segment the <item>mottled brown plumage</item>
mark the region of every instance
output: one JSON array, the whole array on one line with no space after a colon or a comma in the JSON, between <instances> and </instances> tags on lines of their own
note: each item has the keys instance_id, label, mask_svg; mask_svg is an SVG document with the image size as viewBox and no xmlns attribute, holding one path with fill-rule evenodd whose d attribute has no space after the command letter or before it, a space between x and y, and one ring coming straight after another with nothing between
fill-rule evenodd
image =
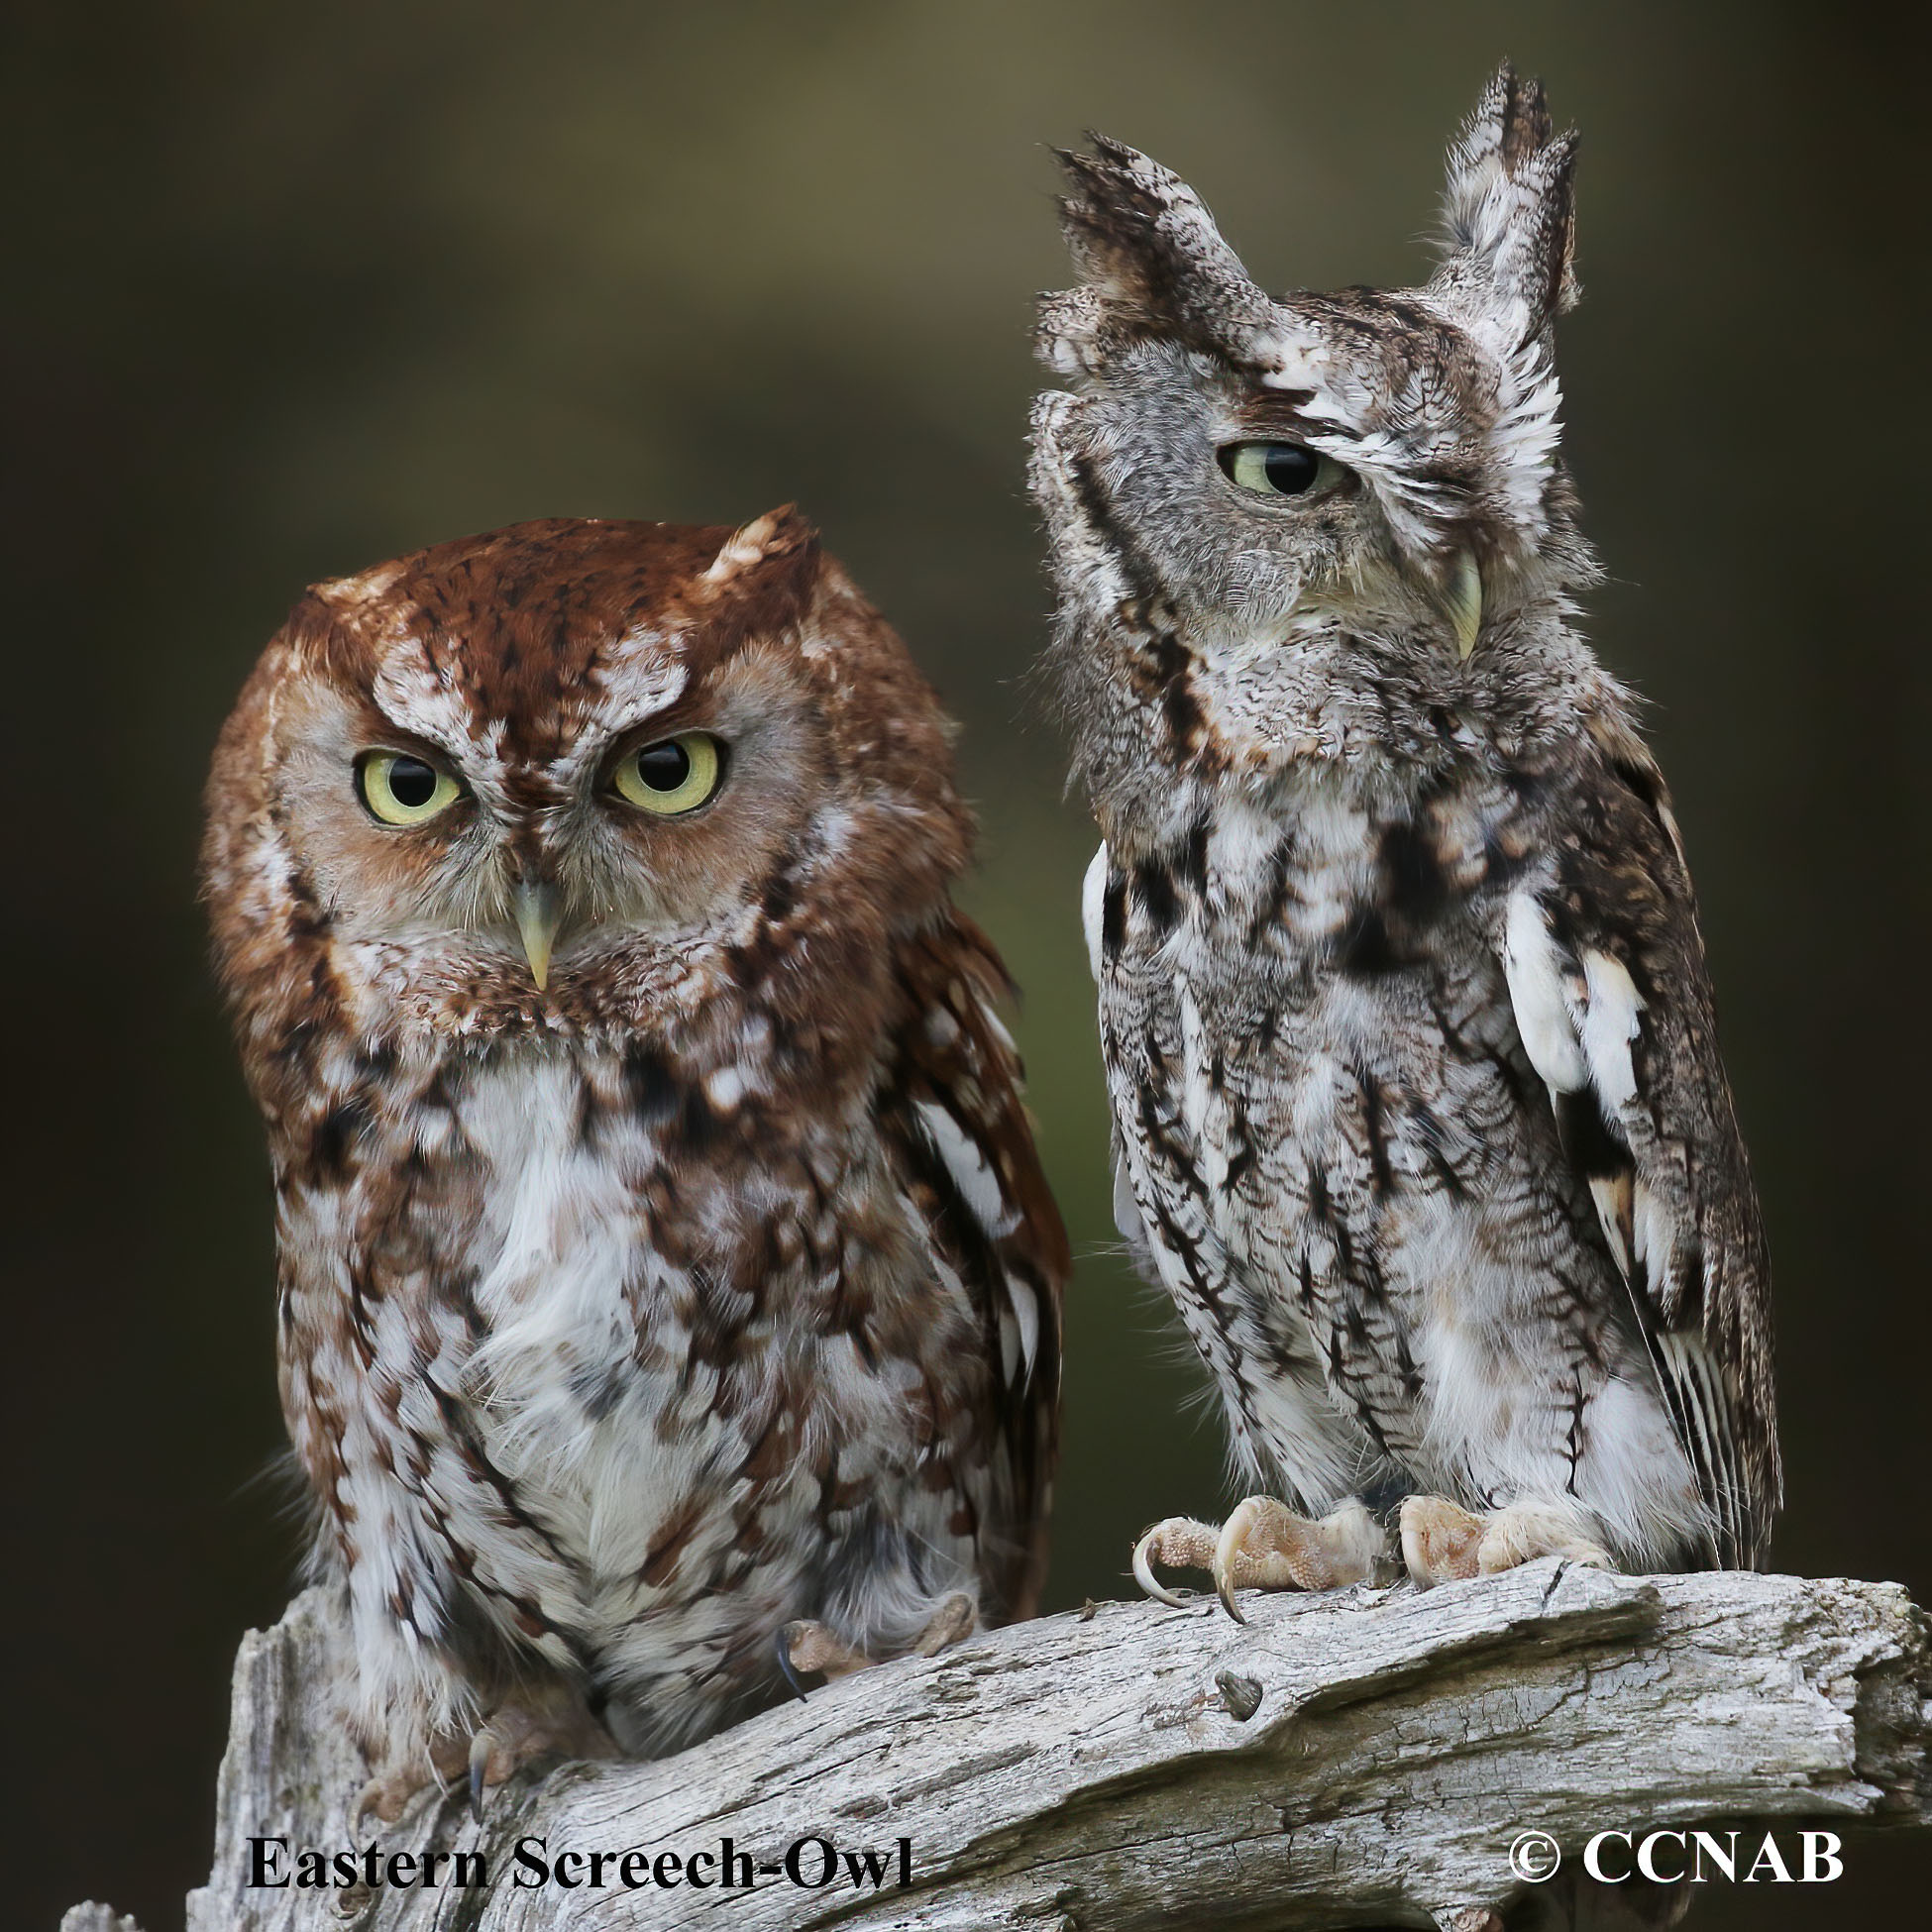
<instances>
[{"instance_id":1,"label":"mottled brown plumage","mask_svg":"<svg viewBox=\"0 0 1932 1932\"><path fill-rule=\"evenodd\" d=\"M1219 1530L1178 1518L1151 1531L1137 1559L1212 1566L1222 1584L1344 1581L1376 1570L1383 1535L1357 1497L1400 1508L1403 1556L1424 1581L1552 1554L1641 1565L1763 1562L1779 1494L1767 1264L1758 1207L1721 1061L1691 885L1662 776L1638 736L1632 703L1571 627L1575 596L1597 577L1558 451L1554 322L1573 300L1573 137L1556 135L1541 91L1503 68L1450 152L1442 263L1423 288L1263 295L1183 181L1116 142L1068 158L1065 228L1081 283L1042 304L1040 353L1070 386L1037 406L1033 483L1047 520L1061 611L1049 668L1104 838L1086 908L1115 1124L1119 1217L1147 1268L1169 1289L1219 1384L1239 1463L1322 1523L1256 1497Z\"/></svg>"},{"instance_id":2,"label":"mottled brown plumage","mask_svg":"<svg viewBox=\"0 0 1932 1932\"><path fill-rule=\"evenodd\" d=\"M898 639L792 513L739 530L554 520L446 544L310 592L268 647L223 735L210 784L205 869L221 975L273 1156L278 1202L281 1392L295 1451L318 1504L317 1564L350 1586L376 1804L392 1812L435 1763L500 1774L541 1748L657 1751L690 1741L772 1694L800 1623L854 1659L903 1653L934 1626L1028 1615L1040 1584L1055 1443L1065 1240L1020 1107L1018 1060L994 1011L1009 989L996 954L947 897L969 856L970 821L952 786L949 727ZM695 805L644 783L681 769Z\"/></svg>"}]
</instances>

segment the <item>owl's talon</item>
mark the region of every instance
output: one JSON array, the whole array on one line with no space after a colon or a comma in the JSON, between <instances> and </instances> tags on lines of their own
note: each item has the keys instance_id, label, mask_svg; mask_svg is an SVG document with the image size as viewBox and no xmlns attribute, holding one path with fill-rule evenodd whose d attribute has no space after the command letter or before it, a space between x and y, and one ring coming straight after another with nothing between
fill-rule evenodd
<instances>
[{"instance_id":1,"label":"owl's talon","mask_svg":"<svg viewBox=\"0 0 1932 1932\"><path fill-rule=\"evenodd\" d=\"M481 1827L483 1823L483 1797L491 1752L497 1742L488 1725L478 1728L469 1747L467 1771L470 1812L474 1823Z\"/></svg>"},{"instance_id":2,"label":"owl's talon","mask_svg":"<svg viewBox=\"0 0 1932 1932\"><path fill-rule=\"evenodd\" d=\"M792 1647L796 1637L804 1627L799 1621L792 1621L779 1626L774 1634L773 1647L780 1673L798 1700L804 1702L808 1700L806 1689L800 1677L793 1662Z\"/></svg>"},{"instance_id":3,"label":"owl's talon","mask_svg":"<svg viewBox=\"0 0 1932 1932\"><path fill-rule=\"evenodd\" d=\"M1184 1608L1189 1599L1157 1582L1148 1560L1149 1550L1158 1534L1159 1525L1147 1531L1136 1543L1132 1553L1132 1574L1146 1596L1169 1607Z\"/></svg>"},{"instance_id":4,"label":"owl's talon","mask_svg":"<svg viewBox=\"0 0 1932 1932\"><path fill-rule=\"evenodd\" d=\"M1185 1517L1170 1517L1150 1527L1135 1544L1132 1556L1132 1574L1148 1598L1181 1610L1192 1606L1192 1593L1176 1592L1159 1583L1151 1564L1156 1561L1167 1567L1211 1569L1218 1536L1213 1527Z\"/></svg>"},{"instance_id":5,"label":"owl's talon","mask_svg":"<svg viewBox=\"0 0 1932 1932\"><path fill-rule=\"evenodd\" d=\"M487 1787L502 1784L525 1767L543 1759L609 1760L621 1754L606 1728L570 1694L560 1690L548 1698L537 1692L534 1704L508 1703L499 1706L466 1738L461 1730L439 1733L429 1741L429 1759L448 1788L465 1789L472 1818L479 1826L484 1822L483 1801Z\"/></svg>"},{"instance_id":6,"label":"owl's talon","mask_svg":"<svg viewBox=\"0 0 1932 1932\"><path fill-rule=\"evenodd\" d=\"M488 1771L488 1759L496 1747L496 1735L485 1722L470 1740L470 1817L475 1824L483 1824L483 1780Z\"/></svg>"},{"instance_id":7,"label":"owl's talon","mask_svg":"<svg viewBox=\"0 0 1932 1932\"><path fill-rule=\"evenodd\" d=\"M1258 1502L1265 1500L1250 1497L1238 1505L1223 1524L1214 1555L1212 1572L1218 1598L1229 1617L1237 1624L1245 1624L1247 1620L1236 1604L1234 1594L1235 1567L1260 1517Z\"/></svg>"},{"instance_id":8,"label":"owl's talon","mask_svg":"<svg viewBox=\"0 0 1932 1932\"><path fill-rule=\"evenodd\" d=\"M1134 1549L1133 1575L1150 1597L1179 1608L1187 1602L1162 1588L1153 1576L1151 1562L1208 1570L1229 1617L1240 1624L1246 1621L1233 1594L1238 1588L1324 1590L1374 1580L1384 1564L1384 1534L1361 1502L1352 1499L1318 1521L1300 1516L1275 1499L1261 1494L1244 1499L1219 1530L1187 1518L1169 1518L1146 1532Z\"/></svg>"}]
</instances>

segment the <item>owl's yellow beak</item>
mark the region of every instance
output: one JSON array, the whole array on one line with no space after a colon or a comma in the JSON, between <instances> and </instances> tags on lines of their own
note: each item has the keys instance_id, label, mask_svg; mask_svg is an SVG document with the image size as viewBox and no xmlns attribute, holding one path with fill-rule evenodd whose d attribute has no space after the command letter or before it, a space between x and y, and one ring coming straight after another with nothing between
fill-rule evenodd
<instances>
[{"instance_id":1,"label":"owl's yellow beak","mask_svg":"<svg viewBox=\"0 0 1932 1932\"><path fill-rule=\"evenodd\" d=\"M546 988L551 955L562 917L561 899L556 887L550 884L521 881L512 889L512 906L518 932L538 991Z\"/></svg>"},{"instance_id":2,"label":"owl's yellow beak","mask_svg":"<svg viewBox=\"0 0 1932 1932\"><path fill-rule=\"evenodd\" d=\"M1483 590L1479 568L1474 552L1464 547L1457 552L1449 572L1445 589L1445 607L1453 632L1458 661L1466 661L1472 652L1480 630L1482 617Z\"/></svg>"}]
</instances>

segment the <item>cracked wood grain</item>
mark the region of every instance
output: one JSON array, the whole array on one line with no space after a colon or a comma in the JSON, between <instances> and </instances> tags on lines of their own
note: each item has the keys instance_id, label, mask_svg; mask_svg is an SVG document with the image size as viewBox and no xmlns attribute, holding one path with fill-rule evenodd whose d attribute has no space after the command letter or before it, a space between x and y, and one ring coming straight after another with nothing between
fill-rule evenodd
<instances>
[{"instance_id":1,"label":"cracked wood grain","mask_svg":"<svg viewBox=\"0 0 1932 1932\"><path fill-rule=\"evenodd\" d=\"M837 1682L667 1761L566 1767L492 1792L482 1830L457 1799L427 1794L388 1832L352 1836L347 1813L365 1770L334 1714L347 1652L335 1599L305 1592L272 1631L249 1634L237 1660L230 1744L221 1770L215 1870L188 1903L187 1932L520 1932L698 1925L958 1932L1322 1925L1561 1923L1558 1887L1533 1897L1507 1864L1518 1831L1548 1830L1572 1861L1591 1831L1746 1821L1923 1829L1931 1819L1932 1642L1924 1616L1897 1585L1731 1573L1636 1578L1545 1561L1499 1577L1438 1588L1246 1597L1246 1628L1215 1608L1116 1603L980 1637L935 1660L908 1660ZM884 1887L798 1889L773 1875L746 1888L622 1888L611 1863L603 1888L516 1884L512 1848L527 1837L559 1853L713 1851L724 1837L766 1866L806 1837L883 1858ZM250 1838L279 1836L300 1849L485 1854L487 1888L264 1889L249 1885ZM134 1932L101 1906L70 1912L62 1932ZM898 1886L900 1839L909 1840L910 1887Z\"/></svg>"}]
</instances>

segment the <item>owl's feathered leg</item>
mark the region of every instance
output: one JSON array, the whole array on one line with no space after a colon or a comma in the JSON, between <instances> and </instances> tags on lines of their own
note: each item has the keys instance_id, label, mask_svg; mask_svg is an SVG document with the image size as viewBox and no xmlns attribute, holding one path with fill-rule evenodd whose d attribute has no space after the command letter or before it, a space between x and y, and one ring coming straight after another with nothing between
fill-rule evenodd
<instances>
[{"instance_id":1,"label":"owl's feathered leg","mask_svg":"<svg viewBox=\"0 0 1932 1932\"><path fill-rule=\"evenodd\" d=\"M1493 1574L1547 1556L1605 1568L1617 1567L1594 1523L1581 1508L1562 1500L1524 1499L1487 1514L1474 1514L1438 1495L1410 1495L1400 1506L1399 1533L1404 1561L1413 1579L1422 1585Z\"/></svg>"},{"instance_id":2,"label":"owl's feathered leg","mask_svg":"<svg viewBox=\"0 0 1932 1932\"><path fill-rule=\"evenodd\" d=\"M379 1579L373 1565L358 1565L349 1574L357 1653L356 1699L346 1715L372 1772L356 1798L350 1820L357 1831L370 1814L384 1824L394 1823L418 1793L453 1775L439 1760L439 1741L459 1736L465 1744L477 1716L470 1685L450 1658L435 1643L409 1643L376 1591Z\"/></svg>"},{"instance_id":3,"label":"owl's feathered leg","mask_svg":"<svg viewBox=\"0 0 1932 1932\"><path fill-rule=\"evenodd\" d=\"M1386 1536L1362 1503L1352 1499L1319 1521L1299 1515L1271 1496L1246 1497L1219 1528L1186 1518L1170 1518L1150 1528L1133 1551L1133 1574L1147 1595L1178 1608L1187 1601L1159 1584L1151 1566L1206 1569L1213 1575L1222 1604L1236 1622L1245 1621L1233 1596L1236 1588L1323 1590L1373 1580L1386 1552Z\"/></svg>"},{"instance_id":4,"label":"owl's feathered leg","mask_svg":"<svg viewBox=\"0 0 1932 1932\"><path fill-rule=\"evenodd\" d=\"M815 1620L796 1620L781 1627L775 1640L781 1670L801 1698L805 1693L797 1678L799 1672L817 1672L832 1680L869 1667L883 1660L872 1657ZM978 1610L973 1598L962 1591L948 1595L918 1632L908 1654L931 1658L971 1634L978 1622Z\"/></svg>"}]
</instances>

